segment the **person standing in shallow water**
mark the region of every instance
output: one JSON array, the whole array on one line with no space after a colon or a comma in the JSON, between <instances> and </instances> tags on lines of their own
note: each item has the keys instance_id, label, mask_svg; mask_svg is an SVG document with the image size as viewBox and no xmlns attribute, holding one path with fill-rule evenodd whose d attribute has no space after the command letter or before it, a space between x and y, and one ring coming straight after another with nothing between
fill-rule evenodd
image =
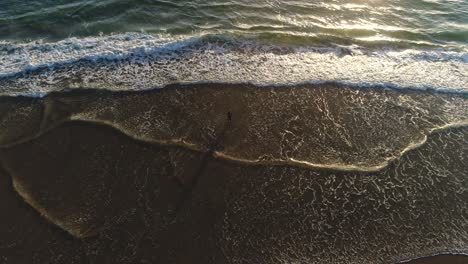
<instances>
[{"instance_id":1,"label":"person standing in shallow water","mask_svg":"<svg viewBox=\"0 0 468 264\"><path fill-rule=\"evenodd\" d=\"M227 112L227 118L228 124L230 124L232 120L232 114L229 110L229 112Z\"/></svg>"}]
</instances>

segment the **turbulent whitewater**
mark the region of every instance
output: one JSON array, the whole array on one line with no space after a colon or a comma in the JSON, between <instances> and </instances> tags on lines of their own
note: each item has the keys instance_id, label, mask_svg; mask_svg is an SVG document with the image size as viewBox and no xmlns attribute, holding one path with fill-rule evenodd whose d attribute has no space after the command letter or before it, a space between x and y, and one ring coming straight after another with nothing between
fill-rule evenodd
<instances>
[{"instance_id":1,"label":"turbulent whitewater","mask_svg":"<svg viewBox=\"0 0 468 264\"><path fill-rule=\"evenodd\" d=\"M97 88L113 90L138 90L164 87L169 84L209 82L251 83L261 86L309 83L337 82L361 86L378 86L429 89L464 92L468 89L468 2L462 1L414 0L367 1L347 0L319 1L248 1L240 0L204 1L102 1L98 4L85 1L72 1L67 4L52 4L45 1L35 1L25 4L4 0L6 8L0 12L0 95L44 96L48 92L80 88Z\"/></svg>"},{"instance_id":2,"label":"turbulent whitewater","mask_svg":"<svg viewBox=\"0 0 468 264\"><path fill-rule=\"evenodd\" d=\"M73 38L60 41L56 43L33 43L19 44L3 43L0 47L0 83L2 87L0 94L13 95L41 96L52 91L82 88L99 88L113 90L140 90L161 87L174 83L195 83L206 82L229 83L251 83L262 86L273 85L288 85L306 83L338 82L358 86L384 86L398 88L434 89L455 92L468 92L468 53L451 51L431 50L395 49L391 48L375 49L356 46L348 46L334 45L330 47L292 46L277 44L266 44L253 38L216 35L181 37L176 38L134 33L128 33L103 37Z\"/></svg>"}]
</instances>

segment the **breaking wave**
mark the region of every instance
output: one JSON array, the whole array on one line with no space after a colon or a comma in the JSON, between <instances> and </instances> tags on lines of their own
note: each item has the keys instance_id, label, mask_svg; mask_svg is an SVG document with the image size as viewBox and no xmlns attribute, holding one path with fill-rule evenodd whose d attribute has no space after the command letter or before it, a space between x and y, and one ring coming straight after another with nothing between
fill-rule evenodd
<instances>
[{"instance_id":1,"label":"breaking wave","mask_svg":"<svg viewBox=\"0 0 468 264\"><path fill-rule=\"evenodd\" d=\"M105 36L67 39L56 42L42 43L38 41L26 43L0 42L0 95L13 96L42 96L50 92L81 88L97 88L117 91L159 88L176 83L197 83L204 82L227 83L251 83L259 86L282 85L294 85L302 83L315 83L334 82L357 86L380 86L398 88L430 89L464 93L468 91L468 54L465 50L431 49L401 49L397 47L379 46L342 45L330 43L323 45L308 46L302 37L296 44L289 39L283 43L278 36L273 44L268 44L258 35L199 35L183 36L155 35L139 33L124 33Z\"/></svg>"}]
</instances>

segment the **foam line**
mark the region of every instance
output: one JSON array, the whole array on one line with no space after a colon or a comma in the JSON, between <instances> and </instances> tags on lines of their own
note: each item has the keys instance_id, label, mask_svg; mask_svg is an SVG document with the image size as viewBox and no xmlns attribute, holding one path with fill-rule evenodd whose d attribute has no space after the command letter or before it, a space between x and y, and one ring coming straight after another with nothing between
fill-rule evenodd
<instances>
[{"instance_id":1,"label":"foam line","mask_svg":"<svg viewBox=\"0 0 468 264\"><path fill-rule=\"evenodd\" d=\"M447 92L468 93L468 53L461 51L453 51L437 49L405 50L383 47L372 49L356 46L345 47L336 45L324 47L298 46L290 46L279 44L265 44L252 38L221 35L207 35L175 37L132 33L116 35L64 40L54 43L0 44L0 95L11 96L44 96L51 92L92 87L114 91L143 90L166 87L171 84L216 83L249 83L259 86L286 86L307 83L317 83L334 82L360 87L378 86L402 89L429 89Z\"/></svg>"}]
</instances>

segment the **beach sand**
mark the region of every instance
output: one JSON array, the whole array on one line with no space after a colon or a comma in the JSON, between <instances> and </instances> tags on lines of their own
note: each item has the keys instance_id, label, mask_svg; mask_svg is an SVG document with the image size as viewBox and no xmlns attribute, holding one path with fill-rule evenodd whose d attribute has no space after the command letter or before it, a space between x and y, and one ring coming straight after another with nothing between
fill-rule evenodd
<instances>
[{"instance_id":1,"label":"beach sand","mask_svg":"<svg viewBox=\"0 0 468 264\"><path fill-rule=\"evenodd\" d=\"M346 87L334 84L260 88L250 85L217 84L173 85L164 89L141 92L111 92L92 90L53 93L44 98L0 97L0 189L0 210L7 213L0 219L0 237L1 263L392 263L437 254L443 255L413 261L408 263L467 263L468 258L456 253L467 253L468 239L468 178L468 129L467 125L468 100L467 96L426 91Z\"/></svg>"}]
</instances>

